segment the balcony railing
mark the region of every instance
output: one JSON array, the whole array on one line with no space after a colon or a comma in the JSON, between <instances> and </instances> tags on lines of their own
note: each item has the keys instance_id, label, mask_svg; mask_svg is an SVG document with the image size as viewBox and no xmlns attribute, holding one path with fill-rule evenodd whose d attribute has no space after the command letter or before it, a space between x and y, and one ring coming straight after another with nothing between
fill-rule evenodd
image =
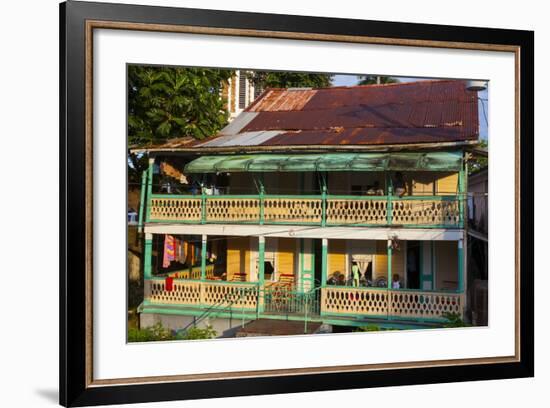
<instances>
[{"instance_id":1,"label":"balcony railing","mask_svg":"<svg viewBox=\"0 0 550 408\"><path fill-rule=\"evenodd\" d=\"M283 314L288 315L318 317L321 321L323 317L343 318L347 317L360 318L392 318L404 320L443 320L445 313L453 313L463 317L464 301L464 294L457 292L426 291L406 289L393 289L362 287L327 286L302 293L286 288L278 288L271 286L260 287L257 282L225 282L191 281L175 279L169 291L164 279L154 278L146 281L145 299L148 305L177 306L195 308L206 308L218 305L218 310L254 314L258 317Z\"/></svg>"},{"instance_id":2,"label":"balcony railing","mask_svg":"<svg viewBox=\"0 0 550 408\"><path fill-rule=\"evenodd\" d=\"M462 293L425 291L401 289L397 290L390 290L382 288L356 288L333 286L328 286L321 289L321 313L335 315L346 316L395 317L406 319L441 319L445 313L454 313L463 316L464 297Z\"/></svg>"},{"instance_id":3,"label":"balcony railing","mask_svg":"<svg viewBox=\"0 0 550 408\"><path fill-rule=\"evenodd\" d=\"M216 223L246 223L263 225L282 224L330 226L389 226L462 228L463 223L462 200L457 196L337 196L330 195L322 196L311 195L291 196L257 195L207 195L197 196L152 194L148 202L146 222L159 222L209 224Z\"/></svg>"}]
</instances>

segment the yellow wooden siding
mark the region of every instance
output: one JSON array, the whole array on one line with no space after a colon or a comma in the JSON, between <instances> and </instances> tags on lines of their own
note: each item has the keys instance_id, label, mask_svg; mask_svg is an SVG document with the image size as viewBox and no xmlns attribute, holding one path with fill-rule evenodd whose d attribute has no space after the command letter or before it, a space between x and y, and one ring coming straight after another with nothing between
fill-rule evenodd
<instances>
[{"instance_id":1,"label":"yellow wooden siding","mask_svg":"<svg viewBox=\"0 0 550 408\"><path fill-rule=\"evenodd\" d=\"M454 195L457 193L458 183L458 173L453 173L451 174L441 174L436 181L436 195Z\"/></svg>"},{"instance_id":2,"label":"yellow wooden siding","mask_svg":"<svg viewBox=\"0 0 550 408\"><path fill-rule=\"evenodd\" d=\"M436 265L436 288L439 290L456 290L458 287L458 246L457 241L436 241L434 246Z\"/></svg>"},{"instance_id":3,"label":"yellow wooden siding","mask_svg":"<svg viewBox=\"0 0 550 408\"><path fill-rule=\"evenodd\" d=\"M295 240L291 238L279 238L278 240L277 263L278 275L284 274L288 275L289 274L295 275L295 267L296 245Z\"/></svg>"},{"instance_id":4,"label":"yellow wooden siding","mask_svg":"<svg viewBox=\"0 0 550 408\"><path fill-rule=\"evenodd\" d=\"M376 249L375 262L374 275L373 277L375 280L382 277L387 278L387 241L377 241ZM394 250L392 254L392 274L398 274L400 278L401 282L404 282L405 271L404 252L403 246L401 250ZM402 241L401 246L406 245Z\"/></svg>"},{"instance_id":5,"label":"yellow wooden siding","mask_svg":"<svg viewBox=\"0 0 550 408\"><path fill-rule=\"evenodd\" d=\"M346 240L329 240L328 245L328 270L327 272L329 277L333 275L336 271L347 276L346 265Z\"/></svg>"},{"instance_id":6,"label":"yellow wooden siding","mask_svg":"<svg viewBox=\"0 0 550 408\"><path fill-rule=\"evenodd\" d=\"M241 238L237 239L229 239L227 245L227 280L233 280L235 274L245 273L248 281L250 278L250 251L248 238Z\"/></svg>"},{"instance_id":7,"label":"yellow wooden siding","mask_svg":"<svg viewBox=\"0 0 550 408\"><path fill-rule=\"evenodd\" d=\"M425 173L418 173L413 176L412 183L412 195L430 195L430 196L434 194L434 178L432 173L427 172Z\"/></svg>"}]
</instances>

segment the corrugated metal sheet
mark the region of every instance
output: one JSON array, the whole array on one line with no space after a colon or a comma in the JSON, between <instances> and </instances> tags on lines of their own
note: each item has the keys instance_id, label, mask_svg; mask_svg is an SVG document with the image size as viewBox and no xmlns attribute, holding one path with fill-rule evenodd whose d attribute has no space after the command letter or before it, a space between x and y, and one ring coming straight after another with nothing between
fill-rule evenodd
<instances>
[{"instance_id":1,"label":"corrugated metal sheet","mask_svg":"<svg viewBox=\"0 0 550 408\"><path fill-rule=\"evenodd\" d=\"M207 155L201 156L190 162L185 167L185 173L243 172L299 172L322 171L370 171L427 169L434 171L458 171L462 165L462 152L441 152L419 153L404 152L388 153L335 153L313 154L260 154L238 155Z\"/></svg>"},{"instance_id":2,"label":"corrugated metal sheet","mask_svg":"<svg viewBox=\"0 0 550 408\"><path fill-rule=\"evenodd\" d=\"M478 137L477 93L466 91L464 81L422 81L413 83L330 88L307 91L297 94L296 99L302 103L309 91L310 97L300 109L290 110L285 109L293 103L294 93L283 90L273 90L268 94L270 103L259 103L252 108L259 114L245 126L241 131L278 130L296 131L286 133L263 143L263 145L352 144L385 144L472 140Z\"/></svg>"},{"instance_id":3,"label":"corrugated metal sheet","mask_svg":"<svg viewBox=\"0 0 550 408\"><path fill-rule=\"evenodd\" d=\"M235 135L221 136L207 142L198 144L197 147L208 147L247 146L254 146L261 145L281 133L280 131L256 131L254 132L246 132Z\"/></svg>"},{"instance_id":4,"label":"corrugated metal sheet","mask_svg":"<svg viewBox=\"0 0 550 408\"><path fill-rule=\"evenodd\" d=\"M392 145L471 141L478 139L479 133L477 92L466 91L464 80L441 80L393 84L313 89L267 89L259 98L231 123L214 136L205 140L189 143L188 138L155 147L156 151L183 148L257 146L297 146Z\"/></svg>"},{"instance_id":5,"label":"corrugated metal sheet","mask_svg":"<svg viewBox=\"0 0 550 408\"><path fill-rule=\"evenodd\" d=\"M251 112L261 112L274 111L283 112L302 110L311 99L318 91L314 89L268 89L261 98L249 107L246 111Z\"/></svg>"}]
</instances>

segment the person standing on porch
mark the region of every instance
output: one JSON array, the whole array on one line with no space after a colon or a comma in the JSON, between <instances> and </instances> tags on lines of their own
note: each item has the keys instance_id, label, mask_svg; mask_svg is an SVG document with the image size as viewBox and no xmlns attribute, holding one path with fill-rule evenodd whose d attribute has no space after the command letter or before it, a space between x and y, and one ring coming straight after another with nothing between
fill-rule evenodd
<instances>
[{"instance_id":1,"label":"person standing on porch","mask_svg":"<svg viewBox=\"0 0 550 408\"><path fill-rule=\"evenodd\" d=\"M359 267L356 262L353 262L352 265L352 273L353 285L354 287L358 287L359 286L360 276Z\"/></svg>"}]
</instances>

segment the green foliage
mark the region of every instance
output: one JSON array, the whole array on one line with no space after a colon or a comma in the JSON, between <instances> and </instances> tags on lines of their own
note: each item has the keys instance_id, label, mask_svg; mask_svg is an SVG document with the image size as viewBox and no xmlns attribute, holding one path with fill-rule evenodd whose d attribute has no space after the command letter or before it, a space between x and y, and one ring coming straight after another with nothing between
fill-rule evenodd
<instances>
[{"instance_id":1,"label":"green foliage","mask_svg":"<svg viewBox=\"0 0 550 408\"><path fill-rule=\"evenodd\" d=\"M248 73L254 84L262 89L270 87L277 88L297 88L304 87L319 88L331 86L332 75L326 74L303 73L295 72L273 72L257 71Z\"/></svg>"},{"instance_id":2,"label":"green foliage","mask_svg":"<svg viewBox=\"0 0 550 408\"><path fill-rule=\"evenodd\" d=\"M355 331L358 332L366 332L383 331L387 331L400 330L396 328L384 328L377 325L373 325L371 324L369 325L363 326L356 329Z\"/></svg>"},{"instance_id":3,"label":"green foliage","mask_svg":"<svg viewBox=\"0 0 550 408\"><path fill-rule=\"evenodd\" d=\"M191 328L181 335L182 336L178 335L178 338L185 340L209 339L217 337L217 332L210 325L203 329L195 327Z\"/></svg>"},{"instance_id":4,"label":"green foliage","mask_svg":"<svg viewBox=\"0 0 550 408\"><path fill-rule=\"evenodd\" d=\"M473 157L468 160L468 174L470 175L475 173L483 169L487 168L488 164L488 157L485 157L478 154L474 154ZM488 149L488 144L486 140L480 140L479 149Z\"/></svg>"},{"instance_id":5,"label":"green foliage","mask_svg":"<svg viewBox=\"0 0 550 408\"><path fill-rule=\"evenodd\" d=\"M144 145L172 138L189 136L200 139L213 135L227 123L227 113L224 109L224 102L220 96L223 83L229 79L232 74L231 70L167 67L158 67L131 65L128 68L128 137L130 145Z\"/></svg>"},{"instance_id":6,"label":"green foliage","mask_svg":"<svg viewBox=\"0 0 550 408\"><path fill-rule=\"evenodd\" d=\"M172 340L176 339L170 330L164 328L160 322L153 326L142 329L133 328L129 328L128 333L128 342L138 342L159 341Z\"/></svg>"},{"instance_id":7,"label":"green foliage","mask_svg":"<svg viewBox=\"0 0 550 408\"><path fill-rule=\"evenodd\" d=\"M442 326L446 328L461 327L466 327L470 326L469 324L465 323L462 319L459 314L455 313L445 313L442 315L446 320L447 318L447 322Z\"/></svg>"},{"instance_id":8,"label":"green foliage","mask_svg":"<svg viewBox=\"0 0 550 408\"><path fill-rule=\"evenodd\" d=\"M364 75L360 75L362 76L359 76L359 80L358 85L384 84L398 83L399 81L398 79L393 77L387 76Z\"/></svg>"},{"instance_id":9,"label":"green foliage","mask_svg":"<svg viewBox=\"0 0 550 408\"><path fill-rule=\"evenodd\" d=\"M217 332L210 325L203 329L194 327L184 332L180 332L176 333L163 327L160 322L153 326L141 329L133 327L128 328L128 342L135 342L161 341L174 340L186 340L209 339L215 338L217 336Z\"/></svg>"}]
</instances>

